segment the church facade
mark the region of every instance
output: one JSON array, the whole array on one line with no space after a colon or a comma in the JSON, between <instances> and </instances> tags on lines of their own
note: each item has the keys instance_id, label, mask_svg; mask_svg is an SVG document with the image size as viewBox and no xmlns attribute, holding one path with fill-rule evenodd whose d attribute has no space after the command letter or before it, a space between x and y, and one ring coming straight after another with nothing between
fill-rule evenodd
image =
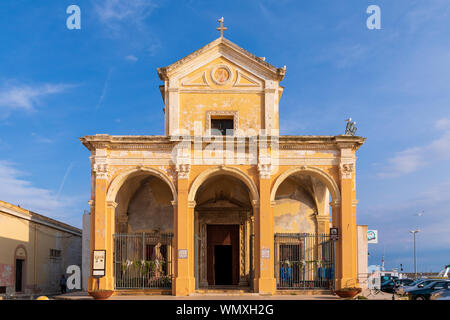
<instances>
[{"instance_id":1,"label":"church facade","mask_svg":"<svg viewBox=\"0 0 450 320\"><path fill-rule=\"evenodd\" d=\"M96 250L106 250L105 274L98 281L98 288L120 291L134 290L165 291L178 296L220 288L270 294L286 290L330 289L357 286L357 250L355 153L366 139L350 135L326 136L279 136L279 103L284 89L280 84L286 74L286 67L277 68L222 37L167 67L157 69L161 82L160 91L164 102L165 134L160 136L114 136L101 134L79 138L91 153L91 254ZM334 241L329 234L331 226L338 229L338 239ZM97 279L90 277L89 289L97 287Z\"/></svg>"}]
</instances>

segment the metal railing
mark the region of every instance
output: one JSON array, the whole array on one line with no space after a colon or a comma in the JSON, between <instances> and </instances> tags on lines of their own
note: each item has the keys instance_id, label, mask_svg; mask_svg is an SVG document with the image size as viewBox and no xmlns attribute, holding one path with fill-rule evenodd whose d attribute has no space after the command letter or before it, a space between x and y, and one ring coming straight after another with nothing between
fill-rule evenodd
<instances>
[{"instance_id":1,"label":"metal railing","mask_svg":"<svg viewBox=\"0 0 450 320\"><path fill-rule=\"evenodd\" d=\"M334 284L334 273L333 269L334 253L334 242L328 234L310 234L302 233L300 234L275 234L275 274L277 285L277 289L286 290L293 289L297 290L310 289L332 289Z\"/></svg>"},{"instance_id":2,"label":"metal railing","mask_svg":"<svg viewBox=\"0 0 450 320\"><path fill-rule=\"evenodd\" d=\"M173 234L153 233L143 233L141 234L115 234L113 237L115 246L114 259L115 289L147 289L151 288L164 289L171 289L174 271L173 268Z\"/></svg>"}]
</instances>

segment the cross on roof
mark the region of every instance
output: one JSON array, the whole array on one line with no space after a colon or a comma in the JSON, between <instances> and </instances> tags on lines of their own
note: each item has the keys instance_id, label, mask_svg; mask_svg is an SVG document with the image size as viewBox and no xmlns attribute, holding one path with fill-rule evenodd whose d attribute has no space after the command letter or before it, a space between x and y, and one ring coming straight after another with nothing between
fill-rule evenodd
<instances>
[{"instance_id":1,"label":"cross on roof","mask_svg":"<svg viewBox=\"0 0 450 320\"><path fill-rule=\"evenodd\" d=\"M216 28L219 32L220 30L220 37L223 38L223 31L227 30L227 27L223 27L224 18L222 17L216 21L220 22L220 27Z\"/></svg>"}]
</instances>

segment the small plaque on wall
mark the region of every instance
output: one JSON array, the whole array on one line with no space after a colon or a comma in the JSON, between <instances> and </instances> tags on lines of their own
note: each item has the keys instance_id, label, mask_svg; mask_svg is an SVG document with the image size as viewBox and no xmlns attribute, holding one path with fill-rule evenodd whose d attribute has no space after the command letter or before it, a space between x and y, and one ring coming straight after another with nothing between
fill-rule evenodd
<instances>
[{"instance_id":1,"label":"small plaque on wall","mask_svg":"<svg viewBox=\"0 0 450 320\"><path fill-rule=\"evenodd\" d=\"M186 249L179 249L178 252L178 258L181 259L187 259L188 257L188 250Z\"/></svg>"},{"instance_id":2,"label":"small plaque on wall","mask_svg":"<svg viewBox=\"0 0 450 320\"><path fill-rule=\"evenodd\" d=\"M261 251L261 258L266 259L270 259L270 248L262 248Z\"/></svg>"},{"instance_id":3,"label":"small plaque on wall","mask_svg":"<svg viewBox=\"0 0 450 320\"><path fill-rule=\"evenodd\" d=\"M94 250L93 255L93 266L92 275L96 277L100 277L105 276L106 254L106 250Z\"/></svg>"}]
</instances>

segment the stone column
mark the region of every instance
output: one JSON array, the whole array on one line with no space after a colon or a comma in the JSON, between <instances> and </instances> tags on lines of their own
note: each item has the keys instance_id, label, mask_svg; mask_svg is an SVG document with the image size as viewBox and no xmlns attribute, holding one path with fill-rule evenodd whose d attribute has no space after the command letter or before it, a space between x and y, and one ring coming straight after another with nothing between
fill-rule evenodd
<instances>
[{"instance_id":1,"label":"stone column","mask_svg":"<svg viewBox=\"0 0 450 320\"><path fill-rule=\"evenodd\" d=\"M276 290L276 281L274 275L274 244L273 209L270 202L270 173L271 169L270 165L265 164L258 167L260 174L260 206L254 205L255 214L255 280L254 287L256 292L267 294L274 294Z\"/></svg>"},{"instance_id":2,"label":"stone column","mask_svg":"<svg viewBox=\"0 0 450 320\"><path fill-rule=\"evenodd\" d=\"M175 235L175 281L172 287L172 293L175 295L187 295L195 290L194 267L194 248L193 243L194 235L193 214L195 203L188 203L188 182L190 165L185 164L181 165L177 165L178 177L177 181L178 189L177 209L175 211L174 229Z\"/></svg>"},{"instance_id":3,"label":"stone column","mask_svg":"<svg viewBox=\"0 0 450 320\"><path fill-rule=\"evenodd\" d=\"M356 212L354 206L355 201L354 178L354 165L355 167L354 155L351 149L343 148L341 152L340 174L341 178L341 208L338 227L339 229L339 237L338 246L340 251L339 276L337 279L337 287L340 288L357 286L357 239L356 216Z\"/></svg>"},{"instance_id":4,"label":"stone column","mask_svg":"<svg viewBox=\"0 0 450 320\"><path fill-rule=\"evenodd\" d=\"M97 279L92 276L93 252L95 250L106 250L105 276L99 279L98 286L99 289L110 290L114 289L112 261L113 257L113 252L111 249L111 245L112 237L110 223L111 219L109 209L106 202L106 196L108 184L108 164L106 164L106 157L100 157L99 154L106 154L106 150L96 150L96 156L93 165L93 170L92 174L95 174L94 190L93 209L93 214L91 214L91 235L90 270L89 285L88 283L89 290L97 289Z\"/></svg>"}]
</instances>

